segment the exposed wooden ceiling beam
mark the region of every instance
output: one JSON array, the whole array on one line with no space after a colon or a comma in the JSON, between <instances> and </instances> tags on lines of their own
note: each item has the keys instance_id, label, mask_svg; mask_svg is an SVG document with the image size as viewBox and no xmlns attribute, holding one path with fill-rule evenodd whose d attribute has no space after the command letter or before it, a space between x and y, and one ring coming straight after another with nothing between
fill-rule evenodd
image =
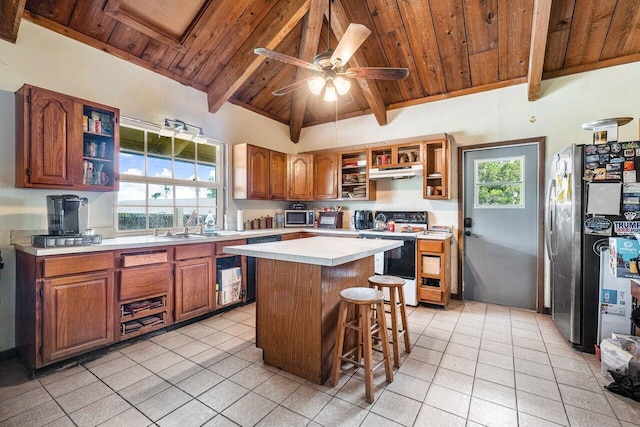
<instances>
[{"instance_id":1,"label":"exposed wooden ceiling beam","mask_svg":"<svg viewBox=\"0 0 640 427\"><path fill-rule=\"evenodd\" d=\"M233 94L251 75L266 58L263 56L254 54L253 50L257 47L265 47L269 49L275 49L284 38L303 17L309 9L311 0L287 0L278 2L238 50L209 86L208 91L208 100L209 112L216 113Z\"/></svg>"},{"instance_id":2,"label":"exposed wooden ceiling beam","mask_svg":"<svg viewBox=\"0 0 640 427\"><path fill-rule=\"evenodd\" d=\"M362 91L379 125L383 126L387 124L387 112L382 95L375 83L370 84L366 79L357 79L358 84ZM338 39L342 38L350 22L343 6L340 0L335 0L332 9L333 12L331 29ZM356 67L367 67L362 49L358 49L349 61L350 65Z\"/></svg>"},{"instance_id":3,"label":"exposed wooden ceiling beam","mask_svg":"<svg viewBox=\"0 0 640 427\"><path fill-rule=\"evenodd\" d=\"M551 11L551 6L552 0L535 0L534 4L533 15L531 40L529 57L528 80L528 101L534 101L540 98L540 91L548 33Z\"/></svg>"},{"instance_id":4,"label":"exposed wooden ceiling beam","mask_svg":"<svg viewBox=\"0 0 640 427\"><path fill-rule=\"evenodd\" d=\"M328 0L312 0L309 11L305 17L303 23L302 33L299 56L302 59L311 62L313 58L318 52L318 48L323 21L325 6ZM309 91L305 88L293 92L293 98L291 106L290 121L290 137L292 142L297 143L299 140L304 118ZM309 75L308 71L302 68L298 67L296 73L296 81L304 79Z\"/></svg>"},{"instance_id":5,"label":"exposed wooden ceiling beam","mask_svg":"<svg viewBox=\"0 0 640 427\"><path fill-rule=\"evenodd\" d=\"M0 38L12 43L16 43L20 23L25 7L26 0L4 0L0 2Z\"/></svg>"}]
</instances>

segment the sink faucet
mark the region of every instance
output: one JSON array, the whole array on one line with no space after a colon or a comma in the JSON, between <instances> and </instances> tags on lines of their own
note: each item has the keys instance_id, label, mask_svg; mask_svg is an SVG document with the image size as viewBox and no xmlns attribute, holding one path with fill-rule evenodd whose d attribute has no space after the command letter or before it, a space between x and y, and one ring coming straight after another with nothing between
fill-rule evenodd
<instances>
[{"instance_id":1,"label":"sink faucet","mask_svg":"<svg viewBox=\"0 0 640 427\"><path fill-rule=\"evenodd\" d=\"M197 210L194 210L189 217L185 223L184 232L187 233L189 232L189 225L197 216Z\"/></svg>"}]
</instances>

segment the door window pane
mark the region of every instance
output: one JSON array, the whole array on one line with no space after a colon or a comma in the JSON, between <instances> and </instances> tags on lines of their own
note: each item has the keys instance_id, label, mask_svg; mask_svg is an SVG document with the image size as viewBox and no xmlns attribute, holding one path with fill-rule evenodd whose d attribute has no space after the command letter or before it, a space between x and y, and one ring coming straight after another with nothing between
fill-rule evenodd
<instances>
[{"instance_id":1,"label":"door window pane","mask_svg":"<svg viewBox=\"0 0 640 427\"><path fill-rule=\"evenodd\" d=\"M475 160L474 164L475 174L475 208L525 208L524 201L522 196L524 191L524 156L516 157L482 160L484 159Z\"/></svg>"}]
</instances>

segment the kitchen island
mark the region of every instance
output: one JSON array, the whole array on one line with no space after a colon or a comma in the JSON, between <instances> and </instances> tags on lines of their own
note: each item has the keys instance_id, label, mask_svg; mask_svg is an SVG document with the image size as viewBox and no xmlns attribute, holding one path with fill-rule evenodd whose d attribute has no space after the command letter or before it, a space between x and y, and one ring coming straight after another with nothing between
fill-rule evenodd
<instances>
[{"instance_id":1,"label":"kitchen island","mask_svg":"<svg viewBox=\"0 0 640 427\"><path fill-rule=\"evenodd\" d=\"M256 318L256 347L263 349L263 358L266 363L321 385L329 378L333 353L340 295L340 291L346 288L358 286L368 286L367 278L374 274L374 254L402 246L402 241L373 239L348 239L332 237L314 237L305 239L226 247L225 253L257 257Z\"/></svg>"}]
</instances>

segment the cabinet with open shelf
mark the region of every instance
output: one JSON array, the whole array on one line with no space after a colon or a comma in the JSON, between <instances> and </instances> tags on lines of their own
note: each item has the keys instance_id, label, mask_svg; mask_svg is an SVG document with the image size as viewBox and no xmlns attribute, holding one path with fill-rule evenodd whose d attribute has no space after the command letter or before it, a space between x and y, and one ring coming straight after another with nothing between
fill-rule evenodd
<instances>
[{"instance_id":1,"label":"cabinet with open shelf","mask_svg":"<svg viewBox=\"0 0 640 427\"><path fill-rule=\"evenodd\" d=\"M426 199L450 199L449 179L450 163L450 143L448 139L435 141L428 141L425 145L425 163L423 177L423 197Z\"/></svg>"},{"instance_id":2,"label":"cabinet with open shelf","mask_svg":"<svg viewBox=\"0 0 640 427\"><path fill-rule=\"evenodd\" d=\"M450 237L443 240L419 240L418 247L418 301L426 303L440 305L446 308L448 304L450 296Z\"/></svg>"},{"instance_id":3,"label":"cabinet with open shelf","mask_svg":"<svg viewBox=\"0 0 640 427\"><path fill-rule=\"evenodd\" d=\"M368 174L368 151L363 149L339 153L340 176L339 179L339 195L341 199L358 200L375 200L375 181L370 181Z\"/></svg>"}]
</instances>

